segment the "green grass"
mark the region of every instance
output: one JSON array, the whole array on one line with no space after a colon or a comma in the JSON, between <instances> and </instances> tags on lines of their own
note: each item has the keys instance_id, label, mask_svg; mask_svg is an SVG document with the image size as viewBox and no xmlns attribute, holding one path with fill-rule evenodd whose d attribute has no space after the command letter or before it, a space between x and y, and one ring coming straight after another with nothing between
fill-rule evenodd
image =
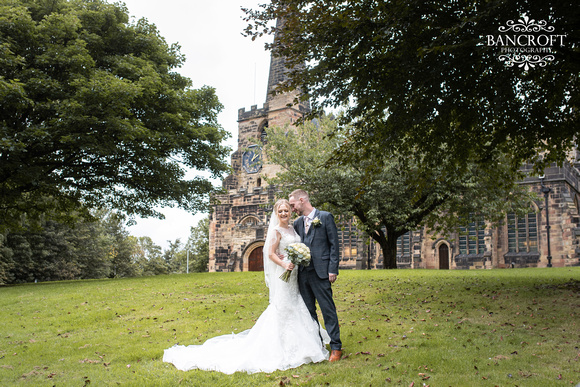
<instances>
[{"instance_id":1,"label":"green grass","mask_svg":"<svg viewBox=\"0 0 580 387\"><path fill-rule=\"evenodd\" d=\"M199 344L211 337L250 328L267 305L267 293L262 273L211 273L124 279L43 283L0 288L0 385L69 386L115 386L119 385L152 386L270 386L279 385L382 386L387 385L416 386L574 386L580 382L580 267L570 268L516 269L467 271L406 270L392 271L343 271L333 289L341 323L345 359L337 363L322 363L269 374L237 374L229 376L214 372L198 371L182 372L161 361L163 350L175 344Z\"/></svg>"}]
</instances>

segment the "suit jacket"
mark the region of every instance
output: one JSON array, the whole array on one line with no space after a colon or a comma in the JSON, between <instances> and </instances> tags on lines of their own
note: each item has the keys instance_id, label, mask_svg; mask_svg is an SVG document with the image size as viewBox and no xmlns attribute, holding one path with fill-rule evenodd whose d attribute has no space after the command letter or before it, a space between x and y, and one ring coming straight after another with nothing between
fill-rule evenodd
<instances>
[{"instance_id":1,"label":"suit jacket","mask_svg":"<svg viewBox=\"0 0 580 387\"><path fill-rule=\"evenodd\" d=\"M301 238L302 242L310 248L311 258L311 264L314 268L319 278L324 279L329 278L329 273L338 274L339 258L339 242L337 229L333 215L328 212L316 210L314 219L318 218L322 224L316 226L312 223L307 234L305 234L304 217L300 216L294 223L294 228Z\"/></svg>"}]
</instances>

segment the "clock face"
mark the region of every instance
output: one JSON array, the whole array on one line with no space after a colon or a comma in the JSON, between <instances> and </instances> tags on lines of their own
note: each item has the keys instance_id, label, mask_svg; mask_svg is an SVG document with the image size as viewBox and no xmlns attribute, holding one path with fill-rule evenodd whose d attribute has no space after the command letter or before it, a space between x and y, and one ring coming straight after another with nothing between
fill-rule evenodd
<instances>
[{"instance_id":1,"label":"clock face","mask_svg":"<svg viewBox=\"0 0 580 387\"><path fill-rule=\"evenodd\" d=\"M242 156L242 165L245 171L250 174L257 173L261 169L262 165L262 152L261 148L257 145L248 146L248 150L245 151Z\"/></svg>"}]
</instances>

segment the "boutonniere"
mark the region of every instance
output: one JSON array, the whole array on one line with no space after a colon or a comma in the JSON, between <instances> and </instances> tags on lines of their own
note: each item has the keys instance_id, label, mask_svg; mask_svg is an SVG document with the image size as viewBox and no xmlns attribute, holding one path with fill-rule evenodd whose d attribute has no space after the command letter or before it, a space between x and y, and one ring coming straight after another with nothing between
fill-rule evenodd
<instances>
[{"instance_id":1,"label":"boutonniere","mask_svg":"<svg viewBox=\"0 0 580 387\"><path fill-rule=\"evenodd\" d=\"M312 221L312 225L315 227L320 227L322 224L321 220L317 217Z\"/></svg>"}]
</instances>

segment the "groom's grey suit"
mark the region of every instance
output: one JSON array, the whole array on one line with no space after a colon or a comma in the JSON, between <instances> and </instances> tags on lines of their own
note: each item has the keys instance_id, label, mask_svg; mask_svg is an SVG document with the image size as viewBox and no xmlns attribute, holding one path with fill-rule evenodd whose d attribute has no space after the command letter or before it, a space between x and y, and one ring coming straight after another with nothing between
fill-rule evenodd
<instances>
[{"instance_id":1,"label":"groom's grey suit","mask_svg":"<svg viewBox=\"0 0 580 387\"><path fill-rule=\"evenodd\" d=\"M329 281L329 273L338 275L339 253L339 243L337 230L332 213L316 210L314 219L319 218L320 225L311 224L307 234L305 231L304 216L299 217L294 223L294 228L301 238L302 242L310 248L311 256L311 264L306 267L300 266L298 280L300 292L312 317L318 322L316 310L316 301L318 301L324 320L326 329L331 339L330 344L331 350L342 350L340 335L339 324L335 305L333 300L331 283Z\"/></svg>"}]
</instances>

